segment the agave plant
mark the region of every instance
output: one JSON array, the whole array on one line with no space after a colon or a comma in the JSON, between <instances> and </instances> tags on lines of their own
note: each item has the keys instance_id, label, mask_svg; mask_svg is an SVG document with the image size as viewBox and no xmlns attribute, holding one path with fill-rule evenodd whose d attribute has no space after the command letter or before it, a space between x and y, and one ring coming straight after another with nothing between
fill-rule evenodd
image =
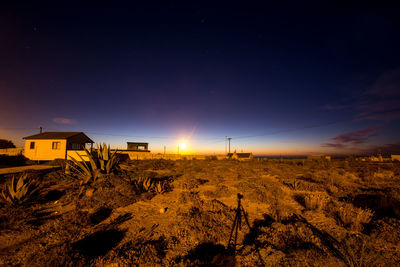
<instances>
[{"instance_id":1,"label":"agave plant","mask_svg":"<svg viewBox=\"0 0 400 267\"><path fill-rule=\"evenodd\" d=\"M30 181L25 173L24 175L20 176L17 182L14 175L12 178L11 183L7 186L7 190L2 192L2 196L4 199L12 204L20 204L29 199L38 189L37 185L34 180L30 179Z\"/></svg>"},{"instance_id":2,"label":"agave plant","mask_svg":"<svg viewBox=\"0 0 400 267\"><path fill-rule=\"evenodd\" d=\"M115 150L112 154L109 144L108 147L105 143L102 145L98 145L97 143L98 156L98 160L100 165L100 169L104 172L108 174L117 167L118 163L118 157Z\"/></svg>"},{"instance_id":3,"label":"agave plant","mask_svg":"<svg viewBox=\"0 0 400 267\"><path fill-rule=\"evenodd\" d=\"M88 160L85 160L78 152L77 155L80 159L80 161L70 156L69 155L71 162L68 162L68 165L77 172L79 176L83 179L82 183L86 184L91 181L95 182L98 178L104 174L109 174L118 167L118 158L116 152L111 153L110 147L105 144L103 145L99 144L101 145L97 145L98 149L98 153L97 154L89 152L85 147L84 149L85 153Z\"/></svg>"},{"instance_id":4,"label":"agave plant","mask_svg":"<svg viewBox=\"0 0 400 267\"><path fill-rule=\"evenodd\" d=\"M142 181L142 185L144 190L147 191L149 191L151 188L153 184L152 179L149 177L145 177Z\"/></svg>"},{"instance_id":5,"label":"agave plant","mask_svg":"<svg viewBox=\"0 0 400 267\"><path fill-rule=\"evenodd\" d=\"M82 156L78 153L77 154L81 161L80 161L70 156L69 155L71 162L67 161L68 167L69 165L72 169L76 171L78 175L82 180L82 184L87 184L91 181L95 182L102 174L100 169L96 166L95 159L91 153L85 148L85 151L89 160L89 165Z\"/></svg>"},{"instance_id":6,"label":"agave plant","mask_svg":"<svg viewBox=\"0 0 400 267\"><path fill-rule=\"evenodd\" d=\"M165 191L165 185L162 181L158 181L160 182L157 182L155 186L155 190L157 194L163 194Z\"/></svg>"}]
</instances>

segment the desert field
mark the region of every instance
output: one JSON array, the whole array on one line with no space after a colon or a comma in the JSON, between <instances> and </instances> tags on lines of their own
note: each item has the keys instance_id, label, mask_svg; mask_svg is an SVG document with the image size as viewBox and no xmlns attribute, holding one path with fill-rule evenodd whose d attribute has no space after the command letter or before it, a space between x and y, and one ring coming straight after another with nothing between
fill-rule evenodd
<instances>
[{"instance_id":1,"label":"desert field","mask_svg":"<svg viewBox=\"0 0 400 267\"><path fill-rule=\"evenodd\" d=\"M0 265L49 266L67 265L124 266L133 265L156 266L288 266L394 266L400 264L400 163L380 163L358 162L354 160L334 159L330 161L316 161L297 159L255 159L250 161L218 160L186 160L170 161L164 160L122 161L113 173L101 175L90 183L82 183L82 179L72 171L65 175L65 168L47 173L33 172L26 174L36 189L23 203L10 203L0 196ZM1 177L1 190L5 193L13 178L9 175ZM241 207L238 214L238 194L242 194Z\"/></svg>"}]
</instances>

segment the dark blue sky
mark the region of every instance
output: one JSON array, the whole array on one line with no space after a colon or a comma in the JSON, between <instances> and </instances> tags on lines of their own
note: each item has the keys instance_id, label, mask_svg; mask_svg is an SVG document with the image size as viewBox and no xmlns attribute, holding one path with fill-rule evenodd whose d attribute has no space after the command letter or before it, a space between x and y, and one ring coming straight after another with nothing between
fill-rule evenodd
<instances>
[{"instance_id":1,"label":"dark blue sky","mask_svg":"<svg viewBox=\"0 0 400 267\"><path fill-rule=\"evenodd\" d=\"M153 151L162 151L164 144L171 152L183 138L190 144L190 150L199 153L224 152L224 136L232 136L232 148L264 154L346 153L383 150L388 152L399 149L400 89L400 12L399 5L357 8L293 6L279 7L227 3L205 7L191 3L179 4L133 5L129 6L43 7L32 4L25 6L5 6L0 9L0 137L9 138L21 145L23 136L37 132L36 128L40 125L46 130L83 130L97 142L106 141L117 147L124 147L126 141L148 141Z\"/></svg>"}]
</instances>

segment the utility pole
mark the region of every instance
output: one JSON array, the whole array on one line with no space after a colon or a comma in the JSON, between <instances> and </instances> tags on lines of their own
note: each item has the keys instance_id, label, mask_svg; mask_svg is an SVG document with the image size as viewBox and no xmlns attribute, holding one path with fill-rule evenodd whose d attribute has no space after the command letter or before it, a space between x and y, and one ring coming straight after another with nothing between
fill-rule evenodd
<instances>
[{"instance_id":1,"label":"utility pole","mask_svg":"<svg viewBox=\"0 0 400 267\"><path fill-rule=\"evenodd\" d=\"M227 153L227 136L225 136L225 156Z\"/></svg>"},{"instance_id":2,"label":"utility pole","mask_svg":"<svg viewBox=\"0 0 400 267\"><path fill-rule=\"evenodd\" d=\"M164 144L164 156L166 153L166 146Z\"/></svg>"},{"instance_id":3,"label":"utility pole","mask_svg":"<svg viewBox=\"0 0 400 267\"><path fill-rule=\"evenodd\" d=\"M229 155L230 153L230 143L232 138L230 137L228 138L229 146Z\"/></svg>"}]
</instances>

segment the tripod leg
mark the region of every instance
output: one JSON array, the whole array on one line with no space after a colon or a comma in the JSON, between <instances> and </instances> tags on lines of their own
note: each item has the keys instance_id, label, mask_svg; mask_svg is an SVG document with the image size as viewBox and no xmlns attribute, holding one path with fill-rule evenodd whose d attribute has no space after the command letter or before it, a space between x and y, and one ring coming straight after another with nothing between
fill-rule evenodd
<instances>
[{"instance_id":1,"label":"tripod leg","mask_svg":"<svg viewBox=\"0 0 400 267\"><path fill-rule=\"evenodd\" d=\"M232 238L233 234L235 230L238 218L238 213L237 211L235 217L232 228L228 242L228 247L229 249L230 245Z\"/></svg>"},{"instance_id":2,"label":"tripod leg","mask_svg":"<svg viewBox=\"0 0 400 267\"><path fill-rule=\"evenodd\" d=\"M249 229L251 229L248 219L247 215L244 210L243 206L241 206L241 212L242 212L245 219L245 221Z\"/></svg>"}]
</instances>

